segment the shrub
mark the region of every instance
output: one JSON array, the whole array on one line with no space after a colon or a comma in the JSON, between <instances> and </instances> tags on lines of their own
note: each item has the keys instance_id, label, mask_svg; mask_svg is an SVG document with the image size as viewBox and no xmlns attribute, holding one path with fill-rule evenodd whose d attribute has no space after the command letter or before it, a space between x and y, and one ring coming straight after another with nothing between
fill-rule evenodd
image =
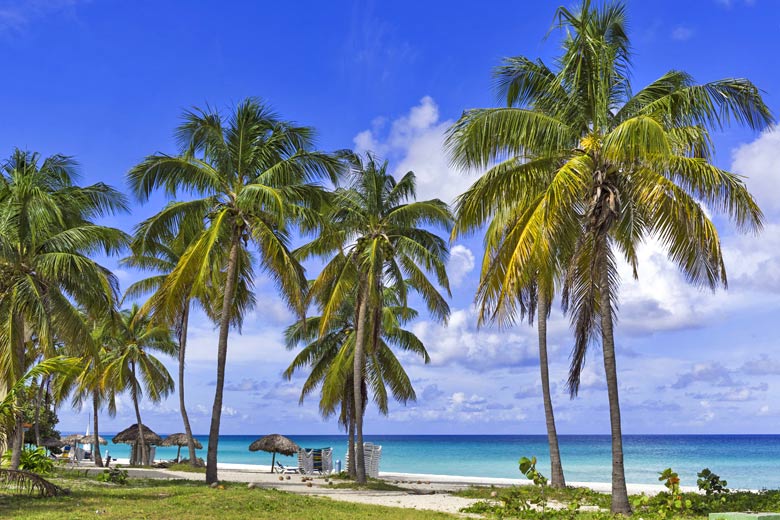
<instances>
[{"instance_id":1,"label":"shrub","mask_svg":"<svg viewBox=\"0 0 780 520\"><path fill-rule=\"evenodd\" d=\"M104 482L108 482L123 485L127 484L128 476L128 471L115 468L111 468L105 470L97 476L97 480Z\"/></svg>"},{"instance_id":2,"label":"shrub","mask_svg":"<svg viewBox=\"0 0 780 520\"><path fill-rule=\"evenodd\" d=\"M54 462L47 454L45 448L39 447L34 449L24 449L21 453L19 469L42 475L48 475L54 472ZM9 464L12 456L12 451L8 450L3 453L2 460L4 464Z\"/></svg>"}]
</instances>

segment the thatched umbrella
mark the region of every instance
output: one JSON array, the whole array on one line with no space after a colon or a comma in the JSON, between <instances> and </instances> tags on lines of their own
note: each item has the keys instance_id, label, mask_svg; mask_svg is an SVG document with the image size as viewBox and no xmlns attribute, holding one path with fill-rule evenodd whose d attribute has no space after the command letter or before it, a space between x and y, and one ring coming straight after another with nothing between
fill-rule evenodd
<instances>
[{"instance_id":1,"label":"thatched umbrella","mask_svg":"<svg viewBox=\"0 0 780 520\"><path fill-rule=\"evenodd\" d=\"M278 453L289 456L295 454L300 449L298 445L288 438L278 434L271 434L254 441L249 447L249 451L264 451L273 453L272 460L271 472L274 473L275 461L275 455Z\"/></svg>"},{"instance_id":2,"label":"thatched umbrella","mask_svg":"<svg viewBox=\"0 0 780 520\"><path fill-rule=\"evenodd\" d=\"M107 443L106 439L98 435L97 437L93 434L85 435L81 436L78 442L82 444L90 444L90 445L98 443L102 445L106 445Z\"/></svg>"},{"instance_id":3,"label":"thatched umbrella","mask_svg":"<svg viewBox=\"0 0 780 520\"><path fill-rule=\"evenodd\" d=\"M84 436L80 434L70 434L61 439L61 442L65 445L74 445L74 446L79 443L80 443L80 439Z\"/></svg>"},{"instance_id":4,"label":"thatched umbrella","mask_svg":"<svg viewBox=\"0 0 780 520\"><path fill-rule=\"evenodd\" d=\"M131 453L131 464L143 458L138 459L135 448L138 444L140 440L138 424L134 424L113 437L112 442L116 444L121 443L129 444L133 446L133 453ZM154 432L147 426L143 424L143 434L146 447L153 445L158 445L162 442L162 438Z\"/></svg>"},{"instance_id":5,"label":"thatched umbrella","mask_svg":"<svg viewBox=\"0 0 780 520\"><path fill-rule=\"evenodd\" d=\"M176 433L170 435L163 440L160 444L160 446L178 446L176 461L180 461L180 451L182 446L188 446L188 439L186 433ZM202 444L198 440L193 438L195 449L202 449Z\"/></svg>"},{"instance_id":6,"label":"thatched umbrella","mask_svg":"<svg viewBox=\"0 0 780 520\"><path fill-rule=\"evenodd\" d=\"M39 446L45 447L50 449L53 448L61 448L66 444L60 439L49 437L50 438L45 438L41 440Z\"/></svg>"}]
</instances>

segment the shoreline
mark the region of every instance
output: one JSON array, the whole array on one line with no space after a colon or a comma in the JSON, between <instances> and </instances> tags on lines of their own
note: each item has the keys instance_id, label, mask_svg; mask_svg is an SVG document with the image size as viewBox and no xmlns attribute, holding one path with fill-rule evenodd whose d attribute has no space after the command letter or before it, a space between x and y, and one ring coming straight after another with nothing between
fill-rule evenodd
<instances>
[{"instance_id":1,"label":"shoreline","mask_svg":"<svg viewBox=\"0 0 780 520\"><path fill-rule=\"evenodd\" d=\"M453 490L473 486L496 486L500 487L533 485L531 481L519 478L487 477L398 472L385 472L379 471L379 478L391 482L397 481L422 482L429 482L442 490L449 488ZM271 472L271 465L232 463L218 463L216 467L231 476L240 476L241 474L273 476L277 478L279 474ZM646 484L628 483L627 486L629 494L641 494L654 495L667 490L662 484ZM611 482L589 482L567 481L567 486L587 488L600 493L611 493ZM111 461L126 467L122 469L128 469L129 459L120 458ZM698 488L694 486L681 486L681 490L685 492L699 492ZM244 478L237 478L240 482L249 481ZM168 473L180 474L182 472L168 471ZM224 480L233 480L226 477Z\"/></svg>"}]
</instances>

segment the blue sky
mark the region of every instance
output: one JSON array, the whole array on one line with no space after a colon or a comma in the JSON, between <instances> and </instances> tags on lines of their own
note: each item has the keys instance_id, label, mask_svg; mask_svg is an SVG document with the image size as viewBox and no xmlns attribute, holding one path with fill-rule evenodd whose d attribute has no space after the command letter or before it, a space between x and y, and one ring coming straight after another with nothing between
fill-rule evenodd
<instances>
[{"instance_id":1,"label":"blue sky","mask_svg":"<svg viewBox=\"0 0 780 520\"><path fill-rule=\"evenodd\" d=\"M544 39L560 0L532 2L218 2L82 0L0 0L0 51L4 58L0 152L8 155L14 146L47 153L73 154L81 163L84 182L104 181L124 190L124 173L147 153L174 151L172 135L182 109L207 104L223 109L249 95L268 100L283 117L316 127L321 149L372 149L390 160L394 172L416 171L421 197L452 199L476 178L451 171L441 147L442 132L466 108L494 105L489 73L502 57L521 54L550 60L557 53L557 34ZM625 433L774 433L780 417L780 352L775 328L780 304L780 187L780 133L755 134L736 128L715 135L718 165L745 175L767 215L767 229L758 237L740 236L719 220L731 283L729 292L703 292L687 286L652 239L641 252L640 282L624 277L617 339ZM406 360L420 399L413 406L393 406L387 419L369 411L366 433L544 433L534 330L522 326L507 330L477 329L471 303L478 276L480 238L455 243L449 269L453 280L452 318L447 329L422 317L413 327L431 352L431 365ZM635 54L634 85L636 89L672 68L689 71L699 81L744 75L761 87L774 114L780 114L780 74L777 63L780 4L770 0L701 0L690 2L660 0L653 2L629 1L630 31ZM301 380L283 381L280 375L294 355L282 348L281 331L293 319L262 274L257 283L259 305L243 332L231 336L222 432L227 433L337 433L336 422L320 420L315 401L296 406ZM590 355L579 398L569 401L564 385L571 339L566 319L556 309L550 323L551 370L559 430L563 433L608 433L607 403L599 350ZM216 333L202 317L192 324L187 382L189 408L196 432L207 432L213 392ZM176 396L158 405L143 403L143 420L158 432L181 431ZM160 197L109 222L126 230L161 207ZM102 419L105 431L116 431L135 421L128 397L123 397L117 419ZM60 413L62 431L84 429L88 415L63 408ZM135 280L139 274L117 269L123 285Z\"/></svg>"}]
</instances>

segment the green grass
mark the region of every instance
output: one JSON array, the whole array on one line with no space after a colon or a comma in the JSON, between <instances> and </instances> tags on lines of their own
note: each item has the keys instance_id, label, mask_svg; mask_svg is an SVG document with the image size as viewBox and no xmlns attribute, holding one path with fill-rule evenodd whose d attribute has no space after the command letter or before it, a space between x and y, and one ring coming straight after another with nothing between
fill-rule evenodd
<instances>
[{"instance_id":1,"label":"green grass","mask_svg":"<svg viewBox=\"0 0 780 520\"><path fill-rule=\"evenodd\" d=\"M101 483L91 478L77 477L72 474L64 478L51 479L57 484L71 489L71 496L48 498L15 497L0 494L0 518L33 520L38 519L66 520L91 519L128 519L191 520L238 519L344 520L371 519L401 520L452 519L456 516L426 511L371 506L292 494L271 489L248 489L246 484L226 483L223 489L213 489L200 482L182 481L131 479L129 485L123 486Z\"/></svg>"}]
</instances>

